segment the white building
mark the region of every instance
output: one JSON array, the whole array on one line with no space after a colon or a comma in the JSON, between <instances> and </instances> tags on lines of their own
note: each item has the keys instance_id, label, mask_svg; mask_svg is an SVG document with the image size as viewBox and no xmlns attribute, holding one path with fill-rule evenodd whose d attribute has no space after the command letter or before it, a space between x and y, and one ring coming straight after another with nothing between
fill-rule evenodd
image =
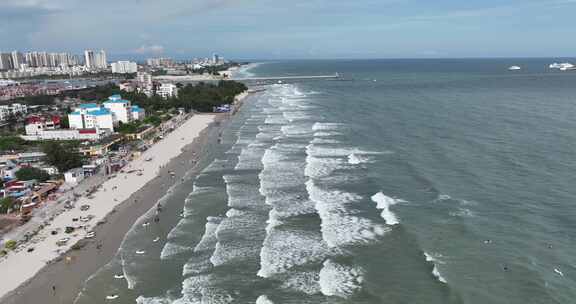
<instances>
[{"instance_id":1,"label":"white building","mask_svg":"<svg viewBox=\"0 0 576 304\"><path fill-rule=\"evenodd\" d=\"M142 72L138 72L137 75L136 80L139 86L145 87L148 86L152 86L153 82L152 81L152 76L150 73Z\"/></svg>"},{"instance_id":2,"label":"white building","mask_svg":"<svg viewBox=\"0 0 576 304\"><path fill-rule=\"evenodd\" d=\"M164 99L167 99L173 97L177 97L178 95L178 88L176 85L169 83L162 83L161 85L156 92L156 93Z\"/></svg>"},{"instance_id":3,"label":"white building","mask_svg":"<svg viewBox=\"0 0 576 304\"><path fill-rule=\"evenodd\" d=\"M76 185L81 182L84 178L84 172L83 168L76 168L68 171L64 173L65 182L70 185Z\"/></svg>"},{"instance_id":4,"label":"white building","mask_svg":"<svg viewBox=\"0 0 576 304\"><path fill-rule=\"evenodd\" d=\"M50 116L52 117L44 116L32 116L27 118L27 122L25 127L26 135L36 135L40 132L46 130L52 130L56 129L60 127L60 117L56 116Z\"/></svg>"},{"instance_id":5,"label":"white building","mask_svg":"<svg viewBox=\"0 0 576 304\"><path fill-rule=\"evenodd\" d=\"M113 130L115 123L114 117L112 112L106 108L101 107L93 103L88 104L83 104L76 108L74 112L68 114L69 123L70 129L106 129Z\"/></svg>"},{"instance_id":6,"label":"white building","mask_svg":"<svg viewBox=\"0 0 576 304\"><path fill-rule=\"evenodd\" d=\"M150 98L153 94L153 85L152 76L150 73L142 72L138 72L137 75L136 79L137 87L137 91L144 94Z\"/></svg>"},{"instance_id":7,"label":"white building","mask_svg":"<svg viewBox=\"0 0 576 304\"><path fill-rule=\"evenodd\" d=\"M107 57L106 53L104 50L100 50L100 51L96 56L96 62L98 66L98 68L102 69L106 69L108 68Z\"/></svg>"},{"instance_id":8,"label":"white building","mask_svg":"<svg viewBox=\"0 0 576 304\"><path fill-rule=\"evenodd\" d=\"M111 134L112 130L108 129L56 129L54 130L45 130L39 131L33 135L21 135L21 138L28 141L51 140L69 140L92 141L98 141L103 139Z\"/></svg>"},{"instance_id":9,"label":"white building","mask_svg":"<svg viewBox=\"0 0 576 304\"><path fill-rule=\"evenodd\" d=\"M85 50L84 54L85 60L85 67L91 70L98 69L107 69L108 66L106 52L103 50L97 53L92 50Z\"/></svg>"},{"instance_id":10,"label":"white building","mask_svg":"<svg viewBox=\"0 0 576 304\"><path fill-rule=\"evenodd\" d=\"M27 113L27 106L23 104L15 103L9 106L7 105L0 105L0 121L3 121L7 119L11 114L14 115L23 115Z\"/></svg>"},{"instance_id":11,"label":"white building","mask_svg":"<svg viewBox=\"0 0 576 304\"><path fill-rule=\"evenodd\" d=\"M96 66L94 52L91 50L85 50L84 53L85 60L85 64L86 68L91 69L95 68Z\"/></svg>"},{"instance_id":12,"label":"white building","mask_svg":"<svg viewBox=\"0 0 576 304\"><path fill-rule=\"evenodd\" d=\"M119 61L111 64L112 73L121 74L125 74L136 73L137 71L137 64L136 62L124 61Z\"/></svg>"},{"instance_id":13,"label":"white building","mask_svg":"<svg viewBox=\"0 0 576 304\"><path fill-rule=\"evenodd\" d=\"M134 92L135 90L135 84L131 82L124 82L119 84L119 88L121 91L130 92Z\"/></svg>"},{"instance_id":14,"label":"white building","mask_svg":"<svg viewBox=\"0 0 576 304\"><path fill-rule=\"evenodd\" d=\"M121 95L114 95L109 97L108 101L103 103L104 108L111 112L113 116L115 122L130 123L132 119L132 111L131 102L127 100L122 99Z\"/></svg>"}]
</instances>

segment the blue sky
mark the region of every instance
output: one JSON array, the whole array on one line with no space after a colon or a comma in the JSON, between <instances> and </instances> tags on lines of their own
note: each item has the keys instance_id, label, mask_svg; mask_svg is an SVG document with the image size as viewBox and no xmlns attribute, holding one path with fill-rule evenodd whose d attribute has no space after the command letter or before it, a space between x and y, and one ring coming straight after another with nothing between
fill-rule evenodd
<instances>
[{"instance_id":1,"label":"blue sky","mask_svg":"<svg viewBox=\"0 0 576 304\"><path fill-rule=\"evenodd\" d=\"M576 10L576 0L470 0L466 1L448 0L358 0L354 1L332 0L295 0L287 1L253 0L0 0L0 51L39 49L80 52L86 48L104 48L113 56L143 57L161 55L180 57L207 56L214 52L233 58L267 59L294 58L363 58L490 57L572 57L576 51L576 19L573 15Z\"/></svg>"}]
</instances>

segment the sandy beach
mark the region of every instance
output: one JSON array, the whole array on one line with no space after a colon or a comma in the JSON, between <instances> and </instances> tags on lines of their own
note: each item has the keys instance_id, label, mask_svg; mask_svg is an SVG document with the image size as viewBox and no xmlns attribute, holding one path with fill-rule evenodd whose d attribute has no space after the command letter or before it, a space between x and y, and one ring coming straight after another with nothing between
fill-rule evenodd
<instances>
[{"instance_id":1,"label":"sandy beach","mask_svg":"<svg viewBox=\"0 0 576 304\"><path fill-rule=\"evenodd\" d=\"M76 204L75 208L56 217L49 226L44 229L22 250L12 253L0 262L0 272L3 276L0 286L0 303L72 303L85 280L114 256L125 234L139 217L151 208L170 186L180 181L181 177L193 167L204 143L214 136L208 136L213 128L206 128L214 121L215 115L195 115L132 162L114 177L104 182L91 199L83 196ZM80 226L88 226L84 229L78 229L72 234L63 233L65 226ZM95 217L88 222L82 223L72 219L90 215ZM57 246L56 242L65 237L70 238L65 246ZM84 239L89 231L95 231L95 238ZM90 205L89 209L85 211L79 210L81 205ZM76 242L82 248L78 250L71 249ZM26 252L29 247L35 248L32 252ZM51 234L55 230L60 231L55 235Z\"/></svg>"}]
</instances>

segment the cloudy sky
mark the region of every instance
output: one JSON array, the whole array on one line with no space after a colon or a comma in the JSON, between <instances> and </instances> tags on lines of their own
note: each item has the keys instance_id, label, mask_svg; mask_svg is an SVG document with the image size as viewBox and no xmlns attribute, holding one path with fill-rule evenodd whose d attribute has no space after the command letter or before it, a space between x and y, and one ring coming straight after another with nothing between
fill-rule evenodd
<instances>
[{"instance_id":1,"label":"cloudy sky","mask_svg":"<svg viewBox=\"0 0 576 304\"><path fill-rule=\"evenodd\" d=\"M393 58L450 57L572 56L576 55L576 19L573 15L576 10L576 0L320 0L95 0L0 0L0 51L42 49L53 51L70 51L78 53L87 48L105 48L112 57L125 56L142 57L160 54L177 57L208 56L214 52L233 58L265 59L292 58Z\"/></svg>"}]
</instances>

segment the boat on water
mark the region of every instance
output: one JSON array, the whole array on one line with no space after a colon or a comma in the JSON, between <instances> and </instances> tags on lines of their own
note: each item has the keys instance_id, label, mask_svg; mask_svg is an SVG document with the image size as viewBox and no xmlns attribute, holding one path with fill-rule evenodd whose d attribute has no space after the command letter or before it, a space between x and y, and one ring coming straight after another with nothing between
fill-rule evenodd
<instances>
[{"instance_id":1,"label":"boat on water","mask_svg":"<svg viewBox=\"0 0 576 304\"><path fill-rule=\"evenodd\" d=\"M514 71L521 70L521 67L516 65L512 66L511 66L507 69L510 71Z\"/></svg>"},{"instance_id":2,"label":"boat on water","mask_svg":"<svg viewBox=\"0 0 576 304\"><path fill-rule=\"evenodd\" d=\"M124 275L120 274L117 274L113 276L115 277L113 278L118 279L124 279Z\"/></svg>"},{"instance_id":3,"label":"boat on water","mask_svg":"<svg viewBox=\"0 0 576 304\"><path fill-rule=\"evenodd\" d=\"M563 71L571 70L575 70L576 68L576 67L574 64L565 62L567 63L554 63L549 65L549 68L552 69L557 69Z\"/></svg>"},{"instance_id":4,"label":"boat on water","mask_svg":"<svg viewBox=\"0 0 576 304\"><path fill-rule=\"evenodd\" d=\"M113 300L118 298L119 296L115 294L113 295L106 296L106 299L109 300Z\"/></svg>"}]
</instances>

